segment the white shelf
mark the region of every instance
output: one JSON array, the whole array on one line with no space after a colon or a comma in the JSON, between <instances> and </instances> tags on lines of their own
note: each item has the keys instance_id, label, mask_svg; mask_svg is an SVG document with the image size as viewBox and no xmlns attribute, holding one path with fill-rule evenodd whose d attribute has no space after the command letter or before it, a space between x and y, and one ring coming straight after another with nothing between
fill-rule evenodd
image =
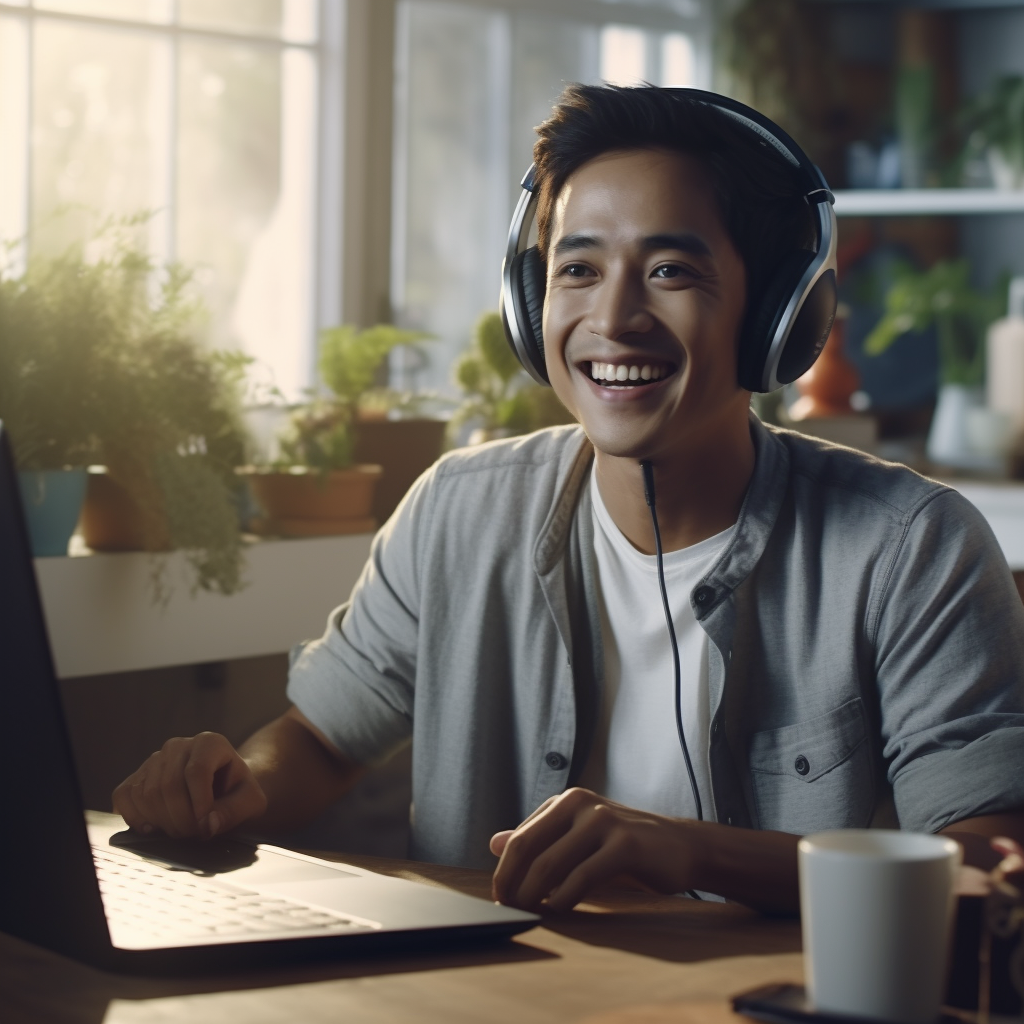
<instances>
[{"instance_id":1,"label":"white shelf","mask_svg":"<svg viewBox=\"0 0 1024 1024\"><path fill-rule=\"evenodd\" d=\"M1024 191L1013 191L990 189L947 188L943 189L839 190L835 192L835 211L837 216L886 216L1003 214L1012 213L1024 213Z\"/></svg>"},{"instance_id":2,"label":"white shelf","mask_svg":"<svg viewBox=\"0 0 1024 1024\"><path fill-rule=\"evenodd\" d=\"M190 592L179 556L171 556L168 570L176 586L167 607L154 605L149 585L150 559L145 553L101 554L35 560L58 676L65 678L285 653L296 643L322 635L329 611L347 598L370 552L371 535L256 542L247 549L247 589L230 597ZM985 515L1012 570L1024 571L1024 485L951 480L952 484Z\"/></svg>"},{"instance_id":3,"label":"white shelf","mask_svg":"<svg viewBox=\"0 0 1024 1024\"><path fill-rule=\"evenodd\" d=\"M1011 569L1016 572L1024 571L1024 484L1014 483L985 483L949 480L949 484L957 490L981 511L991 527Z\"/></svg>"},{"instance_id":4,"label":"white shelf","mask_svg":"<svg viewBox=\"0 0 1024 1024\"><path fill-rule=\"evenodd\" d=\"M229 597L202 592L191 595L180 554L169 557L168 574L175 587L167 606L154 605L149 584L151 558L144 553L97 554L60 558L38 558L35 563L58 676L64 678L241 658L287 652L296 643L322 635L329 611L346 600L368 557L371 534L297 540L270 540L253 543L246 549L246 589Z\"/></svg>"}]
</instances>

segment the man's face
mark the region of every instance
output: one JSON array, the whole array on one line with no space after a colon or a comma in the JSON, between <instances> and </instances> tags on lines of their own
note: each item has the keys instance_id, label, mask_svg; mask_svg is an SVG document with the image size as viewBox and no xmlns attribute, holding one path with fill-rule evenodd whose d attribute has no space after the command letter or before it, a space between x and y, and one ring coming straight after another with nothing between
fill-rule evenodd
<instances>
[{"instance_id":1,"label":"man's face","mask_svg":"<svg viewBox=\"0 0 1024 1024\"><path fill-rule=\"evenodd\" d=\"M579 420L598 450L613 456L655 459L710 442L736 415L746 419L749 395L737 385L737 338L745 307L746 276L744 264L721 222L704 167L691 157L662 150L612 151L588 162L569 177L552 209L543 328L548 376L559 398Z\"/></svg>"}]
</instances>

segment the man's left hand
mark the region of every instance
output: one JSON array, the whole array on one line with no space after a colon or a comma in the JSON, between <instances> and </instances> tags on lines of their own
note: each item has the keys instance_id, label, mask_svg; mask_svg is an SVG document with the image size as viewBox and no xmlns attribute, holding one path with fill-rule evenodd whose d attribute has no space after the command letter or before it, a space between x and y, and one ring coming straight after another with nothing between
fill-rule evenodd
<instances>
[{"instance_id":1,"label":"man's left hand","mask_svg":"<svg viewBox=\"0 0 1024 1024\"><path fill-rule=\"evenodd\" d=\"M669 893L689 889L687 879L694 867L688 853L688 826L695 824L629 808L584 789L572 789L546 801L515 830L496 833L490 841L490 850L501 858L493 878L493 896L497 901L525 909L569 910L596 886L613 880L627 881L650 891Z\"/></svg>"}]
</instances>

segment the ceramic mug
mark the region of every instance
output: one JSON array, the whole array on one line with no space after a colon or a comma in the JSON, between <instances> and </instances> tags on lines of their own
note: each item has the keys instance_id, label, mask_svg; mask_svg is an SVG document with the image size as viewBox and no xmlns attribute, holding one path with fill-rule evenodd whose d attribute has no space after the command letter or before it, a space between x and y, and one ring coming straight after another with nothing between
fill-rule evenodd
<instances>
[{"instance_id":1,"label":"ceramic mug","mask_svg":"<svg viewBox=\"0 0 1024 1024\"><path fill-rule=\"evenodd\" d=\"M963 852L951 838L907 832L872 829L824 832L803 838L798 845L802 926L809 999L818 1011L917 1024L932 1024L937 1018L944 990L954 908L954 885Z\"/></svg>"}]
</instances>

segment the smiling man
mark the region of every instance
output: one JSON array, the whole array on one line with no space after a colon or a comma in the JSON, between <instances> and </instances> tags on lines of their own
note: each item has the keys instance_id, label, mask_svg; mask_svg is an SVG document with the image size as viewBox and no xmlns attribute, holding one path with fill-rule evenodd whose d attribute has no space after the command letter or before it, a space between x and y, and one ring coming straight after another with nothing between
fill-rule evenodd
<instances>
[{"instance_id":1,"label":"smiling man","mask_svg":"<svg viewBox=\"0 0 1024 1024\"><path fill-rule=\"evenodd\" d=\"M307 646L293 665L288 692L295 706L236 751L215 734L171 741L114 792L115 806L132 826L184 835L212 835L247 820L271 830L299 825L339 797L362 771L413 739L415 857L486 867L496 853L495 898L525 907L569 908L596 885L621 877L661 892L703 891L774 912L796 909L796 839L807 831L882 824L955 834L977 860L991 835L1024 836L1024 612L996 543L980 515L954 491L892 464L761 424L750 416L746 366L776 277L814 243L813 200L779 151L699 97L667 90L572 86L566 91L535 147L543 366L539 368L581 425L450 454L420 480L379 536L351 599L331 615L324 638ZM664 605L650 502L655 499L663 555Z\"/></svg>"}]
</instances>

